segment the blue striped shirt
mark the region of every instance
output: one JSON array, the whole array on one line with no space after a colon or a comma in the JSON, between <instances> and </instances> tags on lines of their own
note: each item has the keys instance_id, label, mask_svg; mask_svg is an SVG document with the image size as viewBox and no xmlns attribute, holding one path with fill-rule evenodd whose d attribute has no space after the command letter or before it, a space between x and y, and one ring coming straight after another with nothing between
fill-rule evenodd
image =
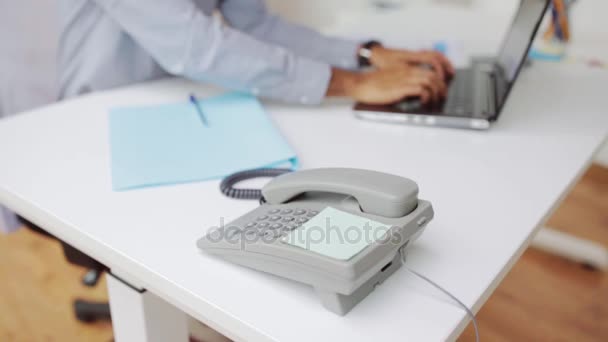
<instances>
[{"instance_id":1,"label":"blue striped shirt","mask_svg":"<svg viewBox=\"0 0 608 342\"><path fill-rule=\"evenodd\" d=\"M60 97L65 98L81 94L169 76L179 76L290 103L317 104L324 98L331 75L331 66L354 70L357 66L356 52L359 42L327 37L307 28L288 23L269 12L262 0L61 0L61 33L59 49Z\"/></svg>"}]
</instances>

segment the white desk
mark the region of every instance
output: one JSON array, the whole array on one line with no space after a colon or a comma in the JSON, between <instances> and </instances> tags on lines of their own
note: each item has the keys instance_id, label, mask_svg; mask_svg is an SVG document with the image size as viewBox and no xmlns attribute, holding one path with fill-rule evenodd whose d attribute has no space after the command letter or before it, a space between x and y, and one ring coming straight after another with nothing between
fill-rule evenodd
<instances>
[{"instance_id":1,"label":"white desk","mask_svg":"<svg viewBox=\"0 0 608 342\"><path fill-rule=\"evenodd\" d=\"M229 220L257 205L253 202L228 200L219 193L216 181L119 193L111 192L110 183L106 108L110 106L181 100L194 86L181 81L170 80L89 96L0 121L0 153L10 166L0 168L0 202L108 265L111 269L234 339L246 341L379 340L442 340L459 333L465 321L464 312L401 270L344 318L325 312L309 287L234 266L198 253L193 242L222 217ZM608 116L602 106L607 75L588 70L539 64L524 73L502 118L490 132L477 132L396 126L354 120L347 105L327 104L320 110L272 105L266 107L300 156L304 167L337 166L371 168L410 177L419 183L422 197L432 201L438 215L411 250L409 265L447 287L467 304L478 309L523 250L539 224L587 164L608 129Z\"/></svg>"},{"instance_id":2,"label":"white desk","mask_svg":"<svg viewBox=\"0 0 608 342\"><path fill-rule=\"evenodd\" d=\"M323 310L311 288L226 263L199 253L194 244L207 228L218 223L221 216L229 220L254 207L256 202L227 200L218 192L218 181L117 193L111 191L107 131L107 107L123 105L160 103L183 100L192 89L202 94L210 90L178 80L167 80L88 96L0 121L0 154L8 166L0 167L0 202L109 266L112 271L135 286L149 290L141 295L112 279L110 293L113 309L121 310L114 323L118 339L136 336L164 340L159 331L185 336L178 311L184 311L238 341L355 341L440 340L456 338L467 321L462 310L403 270L398 272L343 318ZM608 132L608 118L604 105L608 73L572 65L538 64L523 73L503 116L490 132L478 132L388 125L355 120L347 104L332 101L319 109L268 104L266 108L301 158L304 168L335 166L369 168L410 177L420 184L421 197L432 201L437 215L410 252L408 264L444 286L477 311L526 247L538 226L580 174ZM168 310L168 302L180 310Z\"/></svg>"}]
</instances>

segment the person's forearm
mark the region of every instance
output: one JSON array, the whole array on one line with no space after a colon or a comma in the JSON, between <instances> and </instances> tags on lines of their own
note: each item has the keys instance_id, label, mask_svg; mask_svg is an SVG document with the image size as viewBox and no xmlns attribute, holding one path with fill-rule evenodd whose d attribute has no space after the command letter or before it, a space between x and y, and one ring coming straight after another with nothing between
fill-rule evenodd
<instances>
[{"instance_id":1,"label":"person's forearm","mask_svg":"<svg viewBox=\"0 0 608 342\"><path fill-rule=\"evenodd\" d=\"M141 12L141 2L137 0L125 0L117 1L95 0L105 12L109 16L144 49L148 52L163 69L170 74L187 78L200 82L211 83L227 88L287 102L313 105L321 102L325 94L325 87L332 76L328 64L298 56L291 51L263 42L232 28L225 26L219 18L207 15L196 7L192 0L156 0L146 2L145 16Z\"/></svg>"},{"instance_id":2,"label":"person's forearm","mask_svg":"<svg viewBox=\"0 0 608 342\"><path fill-rule=\"evenodd\" d=\"M313 29L286 21L268 11L263 0L224 0L220 8L225 19L229 25L248 34L253 36L257 39L276 45L282 46L301 56L325 62L331 65L344 69L354 70L358 68L357 54L359 42L331 37L321 34Z\"/></svg>"},{"instance_id":3,"label":"person's forearm","mask_svg":"<svg viewBox=\"0 0 608 342\"><path fill-rule=\"evenodd\" d=\"M342 97L346 96L351 97L356 86L359 81L360 77L358 73L337 68L332 68L332 73L329 85L326 94L327 97Z\"/></svg>"}]
</instances>

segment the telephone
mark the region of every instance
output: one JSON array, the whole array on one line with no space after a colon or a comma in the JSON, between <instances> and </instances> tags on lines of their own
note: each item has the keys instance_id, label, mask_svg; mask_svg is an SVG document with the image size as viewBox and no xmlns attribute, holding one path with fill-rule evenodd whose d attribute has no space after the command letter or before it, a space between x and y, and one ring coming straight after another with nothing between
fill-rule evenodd
<instances>
[{"instance_id":1,"label":"telephone","mask_svg":"<svg viewBox=\"0 0 608 342\"><path fill-rule=\"evenodd\" d=\"M401 257L406 251L406 247L414 241L433 217L434 213L430 202L418 199L418 187L415 182L398 176L367 170L343 168L320 168L283 174L270 181L261 191L263 197L261 206L231 222L211 231L197 242L197 246L204 251L222 258L230 262L293 280L312 285L326 309L343 316L401 266Z\"/></svg>"}]
</instances>

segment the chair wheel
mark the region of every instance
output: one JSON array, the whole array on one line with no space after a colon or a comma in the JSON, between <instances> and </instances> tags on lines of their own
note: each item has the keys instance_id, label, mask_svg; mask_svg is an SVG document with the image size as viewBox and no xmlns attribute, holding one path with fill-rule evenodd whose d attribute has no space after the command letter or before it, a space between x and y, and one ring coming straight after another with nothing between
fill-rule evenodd
<instances>
[{"instance_id":1,"label":"chair wheel","mask_svg":"<svg viewBox=\"0 0 608 342\"><path fill-rule=\"evenodd\" d=\"M82 281L83 285L87 286L88 287L93 287L97 284L100 279L102 274L102 270L92 269L91 269L87 271L87 273L83 276Z\"/></svg>"},{"instance_id":2,"label":"chair wheel","mask_svg":"<svg viewBox=\"0 0 608 342\"><path fill-rule=\"evenodd\" d=\"M94 322L100 320L111 320L110 309L109 304L107 303L92 302L83 300L74 300L74 309L75 317L80 321L84 323L89 323Z\"/></svg>"}]
</instances>

